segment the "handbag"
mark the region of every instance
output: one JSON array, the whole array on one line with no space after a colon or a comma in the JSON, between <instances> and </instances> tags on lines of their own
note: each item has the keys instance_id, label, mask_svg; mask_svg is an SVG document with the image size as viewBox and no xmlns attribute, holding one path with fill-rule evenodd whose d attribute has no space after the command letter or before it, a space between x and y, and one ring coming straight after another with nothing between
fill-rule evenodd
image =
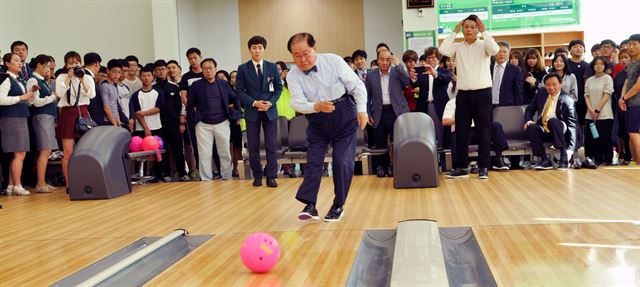
<instances>
[{"instance_id":1,"label":"handbag","mask_svg":"<svg viewBox=\"0 0 640 287\"><path fill-rule=\"evenodd\" d=\"M242 112L236 107L233 108L227 107L228 112L230 120L235 121L236 121L242 118L243 116ZM218 85L218 89L220 93L221 96L223 96L223 93L219 82Z\"/></svg>"},{"instance_id":2,"label":"handbag","mask_svg":"<svg viewBox=\"0 0 640 287\"><path fill-rule=\"evenodd\" d=\"M75 106L77 107L78 113L78 117L76 121L75 126L76 131L82 134L83 134L88 131L92 128L97 126L96 122L92 120L90 114L89 117L83 117L81 111L79 107L79 101L81 90L81 81L78 85L77 95L76 97Z\"/></svg>"}]
</instances>

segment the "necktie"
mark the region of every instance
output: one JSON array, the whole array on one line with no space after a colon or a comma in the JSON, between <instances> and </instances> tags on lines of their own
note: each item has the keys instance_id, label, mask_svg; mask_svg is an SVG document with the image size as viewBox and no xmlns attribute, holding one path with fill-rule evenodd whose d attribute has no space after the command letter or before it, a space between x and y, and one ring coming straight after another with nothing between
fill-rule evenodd
<instances>
[{"instance_id":1,"label":"necktie","mask_svg":"<svg viewBox=\"0 0 640 287\"><path fill-rule=\"evenodd\" d=\"M543 122L543 128L546 133L549 133L550 131L547 126L549 118L548 114L552 104L554 100L554 97L548 97L543 111L543 119L542 124Z\"/></svg>"},{"instance_id":2,"label":"necktie","mask_svg":"<svg viewBox=\"0 0 640 287\"><path fill-rule=\"evenodd\" d=\"M260 82L261 83L262 83L263 77L263 73L261 67L261 65L259 64L257 64L257 70L258 78Z\"/></svg>"},{"instance_id":3,"label":"necktie","mask_svg":"<svg viewBox=\"0 0 640 287\"><path fill-rule=\"evenodd\" d=\"M20 77L21 75L22 79L26 79L28 78L28 74L26 66L26 64L24 64L21 73Z\"/></svg>"},{"instance_id":4,"label":"necktie","mask_svg":"<svg viewBox=\"0 0 640 287\"><path fill-rule=\"evenodd\" d=\"M492 104L496 105L499 104L499 95L500 87L503 75L503 69L502 65L496 65L494 69L494 73L492 91Z\"/></svg>"},{"instance_id":5,"label":"necktie","mask_svg":"<svg viewBox=\"0 0 640 287\"><path fill-rule=\"evenodd\" d=\"M313 67L306 71L303 71L304 74L307 75L312 72L317 72L317 66L314 65Z\"/></svg>"}]
</instances>

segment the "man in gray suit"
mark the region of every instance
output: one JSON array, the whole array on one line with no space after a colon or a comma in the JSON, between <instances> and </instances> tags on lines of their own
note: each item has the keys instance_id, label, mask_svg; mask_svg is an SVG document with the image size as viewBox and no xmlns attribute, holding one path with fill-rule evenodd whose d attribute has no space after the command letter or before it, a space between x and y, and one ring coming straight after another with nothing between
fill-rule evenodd
<instances>
[{"instance_id":1,"label":"man in gray suit","mask_svg":"<svg viewBox=\"0 0 640 287\"><path fill-rule=\"evenodd\" d=\"M369 113L369 123L374 129L374 135L376 148L387 148L387 141L393 142L393 129L396 118L400 115L409 111L408 105L403 93L403 88L410 84L409 76L397 67L391 68L393 57L389 51L380 51L377 56L377 61L380 69L368 71L365 83L368 96L368 102L367 109ZM390 161L389 153L374 157L373 162L377 168L376 172L378 177L393 176L393 170Z\"/></svg>"}]
</instances>

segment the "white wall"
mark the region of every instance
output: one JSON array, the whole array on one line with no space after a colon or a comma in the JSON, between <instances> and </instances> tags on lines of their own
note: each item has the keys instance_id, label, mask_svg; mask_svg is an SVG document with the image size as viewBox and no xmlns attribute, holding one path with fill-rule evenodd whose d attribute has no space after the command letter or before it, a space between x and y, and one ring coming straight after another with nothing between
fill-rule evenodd
<instances>
[{"instance_id":1,"label":"white wall","mask_svg":"<svg viewBox=\"0 0 640 287\"><path fill-rule=\"evenodd\" d=\"M238 0L178 0L178 19L180 62L183 68L183 72L188 72L188 63L185 54L186 50L191 47L196 47L201 50L203 58L213 57L218 64L218 70L223 69L229 72L236 69L241 62L240 54L241 48L240 42Z\"/></svg>"},{"instance_id":2,"label":"white wall","mask_svg":"<svg viewBox=\"0 0 640 287\"><path fill-rule=\"evenodd\" d=\"M402 7L403 31L416 31L433 30L437 30L437 13L436 8L422 8L422 12L421 15L417 9L406 9L406 0L402 0L401 3Z\"/></svg>"},{"instance_id":3,"label":"white wall","mask_svg":"<svg viewBox=\"0 0 640 287\"><path fill-rule=\"evenodd\" d=\"M610 39L614 41L618 44L623 40L628 38L631 34L640 33L640 29L637 24L638 14L640 10L640 1L634 0L609 0L605 1L593 0L582 0L582 8L581 27L585 32L586 57L589 61L591 58L590 50L591 46L605 39Z\"/></svg>"},{"instance_id":4,"label":"white wall","mask_svg":"<svg viewBox=\"0 0 640 287\"><path fill-rule=\"evenodd\" d=\"M363 0L364 24L364 30L365 50L367 53L369 62L376 58L375 50L377 43L384 42L390 46L392 51L396 54L401 54L404 49L404 39L402 27L403 15L403 11L399 1L379 0Z\"/></svg>"},{"instance_id":5,"label":"white wall","mask_svg":"<svg viewBox=\"0 0 640 287\"><path fill-rule=\"evenodd\" d=\"M153 26L151 16L151 0L85 0L79 1L57 0L0 0L0 48L3 53L9 52L10 44L16 40L24 40L29 46L29 59L41 53L52 55L57 59L57 66L63 66L63 56L67 51L74 50L82 55L88 52L98 52L105 63L111 58L122 58L130 54L135 54L144 62L154 60Z\"/></svg>"},{"instance_id":6,"label":"white wall","mask_svg":"<svg viewBox=\"0 0 640 287\"><path fill-rule=\"evenodd\" d=\"M166 62L170 59L178 59L180 54L179 49L177 10L176 0L151 0L152 15L154 48L154 53L155 59L165 59Z\"/></svg>"}]
</instances>

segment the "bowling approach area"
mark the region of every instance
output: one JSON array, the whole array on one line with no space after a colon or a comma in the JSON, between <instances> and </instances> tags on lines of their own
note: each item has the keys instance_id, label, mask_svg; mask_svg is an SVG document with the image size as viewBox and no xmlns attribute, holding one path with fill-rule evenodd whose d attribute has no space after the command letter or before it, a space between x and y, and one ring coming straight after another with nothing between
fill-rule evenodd
<instances>
[{"instance_id":1,"label":"bowling approach area","mask_svg":"<svg viewBox=\"0 0 640 287\"><path fill-rule=\"evenodd\" d=\"M0 211L2 234L0 238L0 286L48 286L61 281L144 238L165 236L180 228L188 230L191 238L201 244L147 281L146 286L371 286L383 282L394 285L392 271L405 271L403 278L424 278L430 271L410 269L398 256L421 255L437 237L433 228L439 228L441 253L426 258L440 257L448 269L451 264L467 272L455 277L458 283L481 282L480 286L638 286L640 261L640 195L638 188L638 167L590 170L546 171L515 170L504 173L492 172L490 180L467 179L445 180L442 174L438 188L393 189L393 178L378 178L374 176L355 176L342 221L334 223L300 221L295 217L303 206L293 198L302 178L279 178L279 188L253 187L250 180L171 183L136 185L131 193L113 199L71 201L62 188L51 194L37 194L27 197L2 197L0 201L4 206ZM265 232L275 236L281 249L281 258L273 270L263 274L251 273L240 260L240 248L244 238L255 232ZM412 235L402 230L402 225L413 219L435 219L430 237ZM318 205L321 216L329 209L333 195L331 177L323 177ZM447 237L464 245L462 249L450 249L442 238ZM403 238L408 249L398 253L398 245ZM472 254L477 261L464 260L463 254Z\"/></svg>"}]
</instances>

